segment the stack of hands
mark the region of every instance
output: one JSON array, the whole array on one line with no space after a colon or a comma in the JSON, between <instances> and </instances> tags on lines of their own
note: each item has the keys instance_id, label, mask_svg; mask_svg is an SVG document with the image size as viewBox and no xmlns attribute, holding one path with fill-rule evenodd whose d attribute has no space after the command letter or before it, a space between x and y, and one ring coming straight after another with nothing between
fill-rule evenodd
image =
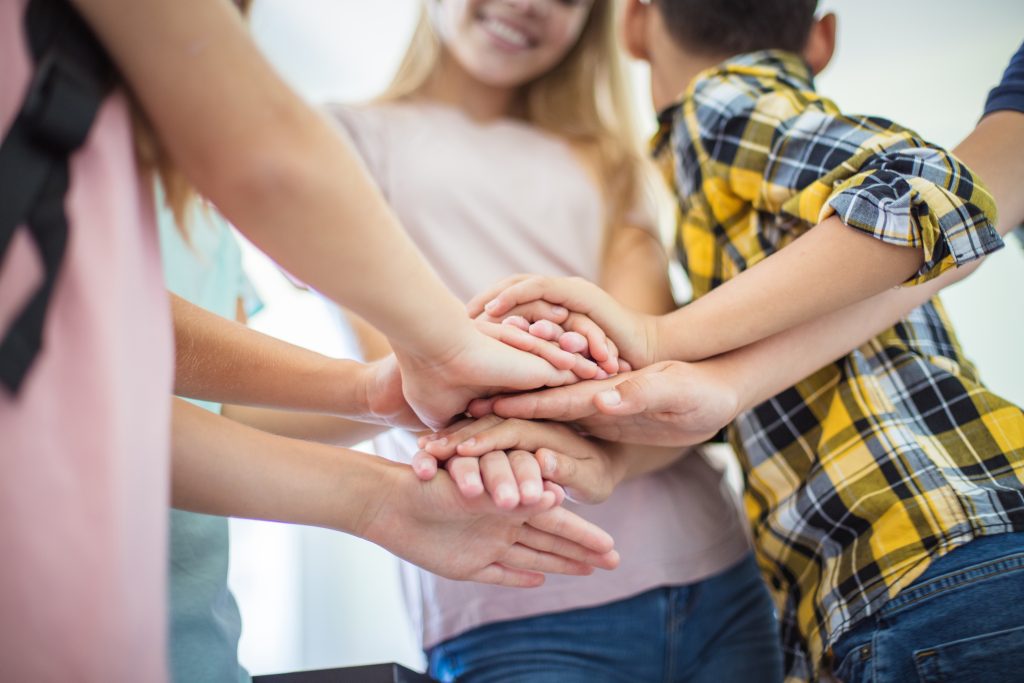
<instances>
[{"instance_id":1,"label":"stack of hands","mask_svg":"<svg viewBox=\"0 0 1024 683\"><path fill-rule=\"evenodd\" d=\"M626 310L598 287L581 279L521 276L502 282L467 305L475 326L440 360L426 361L396 349L396 355L374 364L373 380L368 383L367 403L378 420L410 429L431 429L422 437L412 467L419 480L456 486L464 504L524 517L526 528L535 526L582 545L590 554L574 556L582 565L571 567L569 573L589 573L591 567L614 568L618 561L606 534L559 506L567 494L579 502L596 503L605 500L627 473L619 442L684 448L707 440L735 417L740 400L731 386L699 363L657 362L657 318Z\"/></svg>"}]
</instances>

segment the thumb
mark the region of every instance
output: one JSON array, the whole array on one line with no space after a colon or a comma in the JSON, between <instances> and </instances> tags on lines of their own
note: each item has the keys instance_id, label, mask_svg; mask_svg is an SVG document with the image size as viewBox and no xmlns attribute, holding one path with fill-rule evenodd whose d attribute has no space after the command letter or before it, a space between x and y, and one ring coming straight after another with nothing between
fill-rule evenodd
<instances>
[{"instance_id":1,"label":"thumb","mask_svg":"<svg viewBox=\"0 0 1024 683\"><path fill-rule=\"evenodd\" d=\"M674 394L669 380L660 374L651 374L628 379L616 385L614 389L598 393L594 398L595 404L600 412L610 415L633 415L645 412L657 412L670 411L673 405Z\"/></svg>"}]
</instances>

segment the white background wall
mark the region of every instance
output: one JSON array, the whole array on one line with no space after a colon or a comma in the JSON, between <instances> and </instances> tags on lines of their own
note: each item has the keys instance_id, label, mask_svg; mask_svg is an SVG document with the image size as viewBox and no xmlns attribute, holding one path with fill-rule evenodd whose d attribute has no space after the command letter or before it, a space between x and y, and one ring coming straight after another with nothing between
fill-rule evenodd
<instances>
[{"instance_id":1,"label":"white background wall","mask_svg":"<svg viewBox=\"0 0 1024 683\"><path fill-rule=\"evenodd\" d=\"M374 546L333 532L251 522L233 522L232 580L244 617L241 657L254 674L394 660L416 667L421 663L415 638L403 614L395 561ZM825 0L822 7L839 13L840 40L834 62L818 81L818 88L847 110L882 115L915 128L929 140L951 147L969 132L979 116L985 95L1024 36L1024 4L1016 0L980 0L971 3L949 0ZM417 0L257 0L252 22L257 38L281 73L311 102L365 99L384 85L401 54L413 22ZM1024 292L1024 248L1013 240L974 276L943 294L964 345L992 388L1019 404L1024 404L1024 324L1019 299ZM246 262L268 306L253 323L259 329L335 355L350 354L352 346L322 302L289 286L264 259L250 250Z\"/></svg>"}]
</instances>

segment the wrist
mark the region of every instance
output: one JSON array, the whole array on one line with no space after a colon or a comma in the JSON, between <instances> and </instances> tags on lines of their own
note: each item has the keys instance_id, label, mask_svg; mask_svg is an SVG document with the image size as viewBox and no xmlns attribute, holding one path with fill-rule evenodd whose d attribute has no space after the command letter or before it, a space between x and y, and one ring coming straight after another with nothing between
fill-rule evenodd
<instances>
[{"instance_id":1,"label":"wrist","mask_svg":"<svg viewBox=\"0 0 1024 683\"><path fill-rule=\"evenodd\" d=\"M360 454L359 472L353 477L351 470L346 475L347 480L342 487L356 492L355 497L363 499L357 504L341 507L342 512L332 527L382 546L386 545L387 531L400 522L399 505L403 499L399 493L401 473L409 468L375 456ZM411 470L405 474L411 475Z\"/></svg>"},{"instance_id":2,"label":"wrist","mask_svg":"<svg viewBox=\"0 0 1024 683\"><path fill-rule=\"evenodd\" d=\"M628 478L629 472L629 457L624 448L621 444L606 442L601 442L603 447L602 452L606 462L611 484L613 491L620 484Z\"/></svg>"},{"instance_id":3,"label":"wrist","mask_svg":"<svg viewBox=\"0 0 1024 683\"><path fill-rule=\"evenodd\" d=\"M719 394L728 405L728 422L732 422L739 414L761 402L757 383L753 381L743 371L743 365L735 361L727 354L697 363L715 377L720 388Z\"/></svg>"},{"instance_id":4,"label":"wrist","mask_svg":"<svg viewBox=\"0 0 1024 683\"><path fill-rule=\"evenodd\" d=\"M436 324L428 331L408 342L401 340L391 340L395 355L402 367L439 367L449 363L471 345L477 332L472 320L463 314L457 320L440 325Z\"/></svg>"},{"instance_id":5,"label":"wrist","mask_svg":"<svg viewBox=\"0 0 1024 683\"><path fill-rule=\"evenodd\" d=\"M647 315L645 321L647 340L647 366L659 361L672 359L666 352L670 351L666 342L670 337L666 334L670 315Z\"/></svg>"}]
</instances>

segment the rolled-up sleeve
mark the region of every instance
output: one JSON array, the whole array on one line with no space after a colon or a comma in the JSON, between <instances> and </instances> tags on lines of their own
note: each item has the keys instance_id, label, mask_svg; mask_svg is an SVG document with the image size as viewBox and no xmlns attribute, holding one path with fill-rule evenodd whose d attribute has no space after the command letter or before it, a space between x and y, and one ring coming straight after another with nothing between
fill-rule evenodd
<instances>
[{"instance_id":1,"label":"rolled-up sleeve","mask_svg":"<svg viewBox=\"0 0 1024 683\"><path fill-rule=\"evenodd\" d=\"M819 216L819 222L834 213L847 225L891 244L922 249L924 259L921 269L906 284L915 284L926 281L953 267L960 266L1001 248L1004 243L995 228L996 208L993 198L966 167L948 152L932 147L913 147L873 153L857 173L835 184Z\"/></svg>"}]
</instances>

